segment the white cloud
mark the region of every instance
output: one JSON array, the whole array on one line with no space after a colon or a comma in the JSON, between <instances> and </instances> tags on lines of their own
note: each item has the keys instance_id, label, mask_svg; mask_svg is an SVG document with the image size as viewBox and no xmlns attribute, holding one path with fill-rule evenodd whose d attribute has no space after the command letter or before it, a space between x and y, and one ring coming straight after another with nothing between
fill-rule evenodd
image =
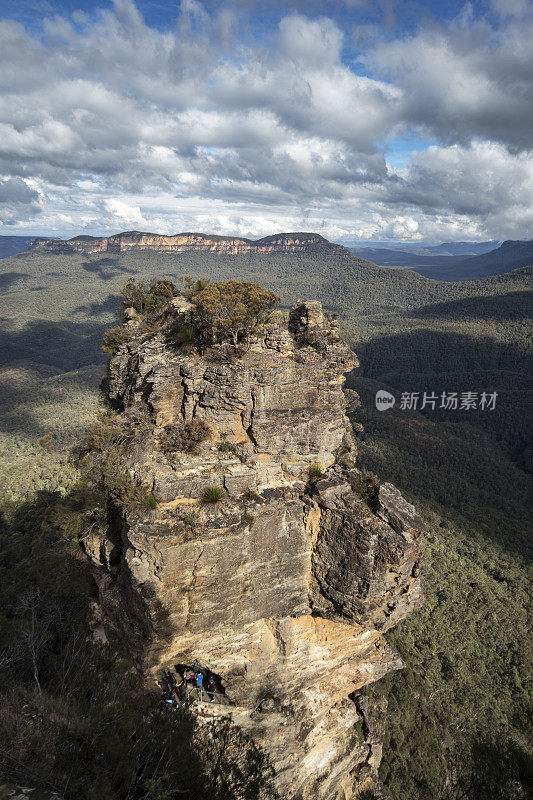
<instances>
[{"instance_id":1,"label":"white cloud","mask_svg":"<svg viewBox=\"0 0 533 800\"><path fill-rule=\"evenodd\" d=\"M361 58L368 75L349 67L341 57L348 37L332 19L293 13L281 18L278 30L261 42L240 32L237 14L226 11L210 16L197 0L183 1L175 30L161 32L147 26L131 0L116 0L113 10L101 11L93 20L78 13L75 24L63 19L47 20L45 43L14 22L0 21L0 175L33 193L27 202L4 201L3 223L37 232L72 235L83 229L93 232L135 227L171 232L198 227L217 232L260 236L275 230L308 227L334 237L416 238L531 237L532 191L531 127L533 123L532 54L533 14L521 0L492 4L501 21L497 29L467 12L447 27L422 27L415 36L381 41L374 36ZM438 143L410 156L402 169L388 169L381 144L400 135L425 132Z\"/></svg>"},{"instance_id":2,"label":"white cloud","mask_svg":"<svg viewBox=\"0 0 533 800\"><path fill-rule=\"evenodd\" d=\"M4 178L0 177L0 225L8 225L22 221L33 220L39 213L41 209L39 193L29 185L29 183L19 178Z\"/></svg>"},{"instance_id":3,"label":"white cloud","mask_svg":"<svg viewBox=\"0 0 533 800\"><path fill-rule=\"evenodd\" d=\"M533 5L505 0L508 16L496 30L485 21L474 19L470 13L461 16L449 27L430 27L404 39L381 42L364 60L383 76L392 76L398 89L403 93L402 117L410 123L425 129L429 134L445 141L469 141L473 136L491 139L521 150L532 150L531 128L533 124L533 50L530 45L533 34Z\"/></svg>"},{"instance_id":4,"label":"white cloud","mask_svg":"<svg viewBox=\"0 0 533 800\"><path fill-rule=\"evenodd\" d=\"M104 206L106 210L119 224L134 225L144 225L146 222L138 206L131 205L127 202L113 198L104 200Z\"/></svg>"}]
</instances>

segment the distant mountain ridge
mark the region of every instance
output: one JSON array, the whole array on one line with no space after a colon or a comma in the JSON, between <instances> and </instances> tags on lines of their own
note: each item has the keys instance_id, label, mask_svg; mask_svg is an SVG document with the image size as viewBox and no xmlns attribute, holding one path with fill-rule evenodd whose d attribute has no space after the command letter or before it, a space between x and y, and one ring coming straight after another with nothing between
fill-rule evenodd
<instances>
[{"instance_id":1,"label":"distant mountain ridge","mask_svg":"<svg viewBox=\"0 0 533 800\"><path fill-rule=\"evenodd\" d=\"M474 277L484 277L488 275L500 274L502 270L505 272L533 264L533 240L508 240L503 242L499 248L482 255L472 257L465 260L460 264L461 268L465 267L471 271Z\"/></svg>"},{"instance_id":2,"label":"distant mountain ridge","mask_svg":"<svg viewBox=\"0 0 533 800\"><path fill-rule=\"evenodd\" d=\"M434 246L425 247L420 249L420 254L448 256L461 256L466 257L479 255L493 250L497 248L502 244L502 240L491 240L493 241L475 242L447 242ZM414 253L418 250L410 250Z\"/></svg>"},{"instance_id":3,"label":"distant mountain ridge","mask_svg":"<svg viewBox=\"0 0 533 800\"><path fill-rule=\"evenodd\" d=\"M26 249L34 242L37 237L33 236L6 236L0 235L0 259L14 255Z\"/></svg>"},{"instance_id":4,"label":"distant mountain ridge","mask_svg":"<svg viewBox=\"0 0 533 800\"><path fill-rule=\"evenodd\" d=\"M57 254L78 253L82 254L105 253L122 253L134 250L149 250L168 253L178 253L190 251L201 251L235 255L250 253L279 253L314 252L318 249L333 248L340 254L351 255L350 251L340 245L333 244L318 234L306 232L278 233L256 240L231 236L210 235L194 232L186 232L173 235L154 234L149 232L128 231L105 237L97 237L82 235L65 241L54 239L41 239L32 245L31 250Z\"/></svg>"},{"instance_id":5,"label":"distant mountain ridge","mask_svg":"<svg viewBox=\"0 0 533 800\"><path fill-rule=\"evenodd\" d=\"M127 231L103 237L80 235L67 240L52 238L28 239L29 252L63 255L123 254L135 251L148 251L171 254L200 252L224 255L290 254L334 256L343 260L356 257L379 266L412 270L422 276L440 281L469 281L501 274L533 264L533 241L505 241L498 247L486 253L485 248L494 243L488 242L471 243L462 242L420 247L413 250L363 247L349 248L329 241L319 234L311 232L281 232L255 240L243 237L189 232L168 235L137 231ZM478 255L463 255L469 250L478 251ZM462 255L446 255L454 251Z\"/></svg>"},{"instance_id":6,"label":"distant mountain ridge","mask_svg":"<svg viewBox=\"0 0 533 800\"><path fill-rule=\"evenodd\" d=\"M345 244L354 252L370 250L384 250L388 252L392 251L396 253L407 253L419 256L460 256L464 258L479 255L494 250L503 243L500 239L480 242L469 242L465 241L451 242L445 242L435 245L425 242L418 243L412 242L352 242Z\"/></svg>"},{"instance_id":7,"label":"distant mountain ridge","mask_svg":"<svg viewBox=\"0 0 533 800\"><path fill-rule=\"evenodd\" d=\"M488 252L466 258L462 256L430 255L422 255L418 253L384 248L351 248L354 254L371 260L380 266L410 269L425 277L443 281L474 280L500 274L533 264L533 240L506 240L498 247Z\"/></svg>"}]
</instances>

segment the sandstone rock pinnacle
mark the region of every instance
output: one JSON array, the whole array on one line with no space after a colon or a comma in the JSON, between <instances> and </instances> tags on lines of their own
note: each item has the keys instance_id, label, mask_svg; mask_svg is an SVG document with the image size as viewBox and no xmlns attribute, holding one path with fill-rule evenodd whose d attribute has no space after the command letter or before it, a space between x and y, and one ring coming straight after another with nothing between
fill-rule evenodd
<instances>
[{"instance_id":1,"label":"sandstone rock pinnacle","mask_svg":"<svg viewBox=\"0 0 533 800\"><path fill-rule=\"evenodd\" d=\"M404 664L383 633L418 608L424 599L420 574L422 521L393 485L375 485L362 492L362 473L341 456L356 452L342 389L345 374L358 365L355 355L342 340L336 320L323 312L320 303L299 301L288 315L281 314L251 340L246 350L229 356L216 347L201 351L190 344L172 346L160 332L149 338L134 335L111 359L107 385L108 401L118 413L148 413L154 424L150 437L135 448L127 465L133 479L155 495L156 508L121 514L106 541L88 541L85 547L95 566L104 617L115 626L144 671L155 676L178 665L199 664L218 676L224 703L198 704L198 714L226 714L265 748L275 768L275 781L281 797L303 800L348 800L368 786L385 798L378 776L385 707L358 696L361 689ZM203 439L187 451L169 448L170 435L194 431L200 425ZM205 502L206 491L219 487L220 500Z\"/></svg>"}]
</instances>

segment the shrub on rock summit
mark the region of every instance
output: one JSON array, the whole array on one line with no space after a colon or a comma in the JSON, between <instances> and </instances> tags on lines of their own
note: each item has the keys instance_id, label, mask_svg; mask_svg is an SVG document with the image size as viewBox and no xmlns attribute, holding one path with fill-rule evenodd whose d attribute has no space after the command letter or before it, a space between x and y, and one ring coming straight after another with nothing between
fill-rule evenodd
<instances>
[{"instance_id":1,"label":"shrub on rock summit","mask_svg":"<svg viewBox=\"0 0 533 800\"><path fill-rule=\"evenodd\" d=\"M107 353L115 354L122 344L126 343L131 337L131 331L125 326L117 326L111 328L104 332L102 350Z\"/></svg>"},{"instance_id":2,"label":"shrub on rock summit","mask_svg":"<svg viewBox=\"0 0 533 800\"><path fill-rule=\"evenodd\" d=\"M121 292L121 309L123 313L129 308L131 308L140 315L148 315L159 311L169 304L171 300L177 293L177 289L173 282L167 279L153 279L148 283L131 278L126 284Z\"/></svg>"},{"instance_id":3,"label":"shrub on rock summit","mask_svg":"<svg viewBox=\"0 0 533 800\"><path fill-rule=\"evenodd\" d=\"M193 314L196 328L201 331L203 338L213 343L232 342L235 346L256 330L267 318L270 311L280 300L278 296L256 284L251 282L227 281L221 281L208 285L190 298L195 307Z\"/></svg>"}]
</instances>

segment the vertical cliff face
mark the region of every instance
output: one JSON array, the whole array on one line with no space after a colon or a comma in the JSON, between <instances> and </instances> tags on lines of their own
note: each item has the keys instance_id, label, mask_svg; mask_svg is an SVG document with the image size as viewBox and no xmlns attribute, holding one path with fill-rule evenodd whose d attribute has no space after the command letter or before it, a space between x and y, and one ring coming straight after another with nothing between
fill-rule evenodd
<instances>
[{"instance_id":1,"label":"vertical cliff face","mask_svg":"<svg viewBox=\"0 0 533 800\"><path fill-rule=\"evenodd\" d=\"M349 251L339 245L332 244L318 234L304 232L275 234L258 240L252 240L240 237L209 235L189 232L172 235L166 235L134 231L128 231L106 237L78 236L68 240L50 239L38 239L30 246L33 251L61 254L77 253L85 255L96 253L108 253L113 254L141 250L170 253L182 253L192 251L209 252L230 255L240 255L252 253L306 253L325 248L335 251L340 254L349 255Z\"/></svg>"},{"instance_id":2,"label":"vertical cliff face","mask_svg":"<svg viewBox=\"0 0 533 800\"><path fill-rule=\"evenodd\" d=\"M353 462L354 449L342 388L345 373L357 366L355 355L341 340L336 321L325 317L319 303L301 303L254 338L244 353L226 358L216 347L200 353L193 345L171 346L160 333L147 340L134 334L111 360L107 388L110 403L120 414L149 413L154 423L153 432L135 450L127 465L134 480L154 493L157 508L121 514L108 539L89 542L86 549L95 563L104 615L114 623L146 672L156 675L179 664L198 664L218 675L225 703L197 705L200 715L228 715L266 749L276 770L276 785L282 798L347 800L367 785L381 792L378 775L385 708L357 695L362 688L403 665L400 656L386 643L383 633L421 605L420 550L421 519L391 484L368 487ZM194 452L183 452L184 442L200 430L202 434ZM206 490L216 486L224 492L221 500L206 503Z\"/></svg>"}]
</instances>

